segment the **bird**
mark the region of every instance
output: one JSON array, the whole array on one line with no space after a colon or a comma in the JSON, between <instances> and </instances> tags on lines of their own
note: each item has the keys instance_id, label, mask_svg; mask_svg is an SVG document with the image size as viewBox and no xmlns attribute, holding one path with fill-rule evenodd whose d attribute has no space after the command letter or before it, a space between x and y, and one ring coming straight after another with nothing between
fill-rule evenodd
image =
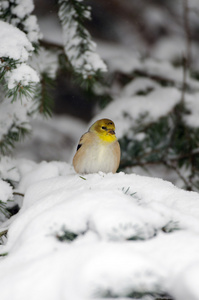
<instances>
[{"instance_id":1,"label":"bird","mask_svg":"<svg viewBox=\"0 0 199 300\"><path fill-rule=\"evenodd\" d=\"M73 159L73 165L76 172L82 174L98 173L100 171L106 173L116 173L120 163L120 159L121 153L120 146L115 134L115 125L113 121L109 119L101 119L92 124L86 133L81 136L77 149Z\"/></svg>"}]
</instances>

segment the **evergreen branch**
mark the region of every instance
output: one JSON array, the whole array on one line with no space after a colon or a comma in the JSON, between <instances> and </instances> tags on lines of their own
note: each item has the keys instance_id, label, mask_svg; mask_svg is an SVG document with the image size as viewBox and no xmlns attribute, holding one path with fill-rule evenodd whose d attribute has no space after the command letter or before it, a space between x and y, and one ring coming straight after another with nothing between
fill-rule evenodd
<instances>
[{"instance_id":1,"label":"evergreen branch","mask_svg":"<svg viewBox=\"0 0 199 300\"><path fill-rule=\"evenodd\" d=\"M25 86L20 82L14 87L15 88L9 89L7 87L6 95L8 98L12 98L12 102L16 101L19 98L21 101L23 97L24 97L28 99L32 99L33 98L35 94L36 86L34 82L30 82L29 85Z\"/></svg>"},{"instance_id":2,"label":"evergreen branch","mask_svg":"<svg viewBox=\"0 0 199 300\"><path fill-rule=\"evenodd\" d=\"M70 242L76 239L78 236L77 234L67 230L64 230L62 234L58 235L60 234L57 234L56 237L59 241L64 242L62 241L66 241Z\"/></svg>"},{"instance_id":3,"label":"evergreen branch","mask_svg":"<svg viewBox=\"0 0 199 300\"><path fill-rule=\"evenodd\" d=\"M15 69L22 64L21 63L19 60L16 60L4 57L1 57L0 60L0 82L2 82L6 91L6 95L8 98L12 98L12 102L17 101L15 100L19 98L21 100L23 96L26 98L33 98L33 97L35 93L36 85L35 87L35 82L30 81L28 84L29 85L23 85L23 83L19 81L12 89L8 88L8 84L6 76L7 72L10 72Z\"/></svg>"},{"instance_id":4,"label":"evergreen branch","mask_svg":"<svg viewBox=\"0 0 199 300\"><path fill-rule=\"evenodd\" d=\"M164 165L171 169L172 169L176 172L179 177L184 183L186 187L186 188L191 190L191 186L193 186L188 181L181 173L177 167L172 164L168 162L164 161Z\"/></svg>"},{"instance_id":5,"label":"evergreen branch","mask_svg":"<svg viewBox=\"0 0 199 300\"><path fill-rule=\"evenodd\" d=\"M7 155L7 153L11 152L11 151L14 147L14 143L18 141L24 137L25 135L30 134L30 130L25 127L28 124L24 123L19 124L21 125L16 125L14 121L12 125L9 129L7 133L3 135L0 141L0 153L3 155Z\"/></svg>"},{"instance_id":6,"label":"evergreen branch","mask_svg":"<svg viewBox=\"0 0 199 300\"><path fill-rule=\"evenodd\" d=\"M37 20L35 16L31 15L32 10L33 11L34 7L33 2L32 4L30 0L29 3L29 7L22 15L17 13L15 10L16 7L20 5L20 1L14 0L10 1L7 1L8 5L6 8L2 9L1 4L0 7L0 18L6 22L12 24L14 23L14 26L18 28L25 33L28 37L30 41L30 42L34 44L34 46L38 47L38 41L41 37L38 24L37 25ZM29 26L30 19L31 17L31 26ZM21 9L22 11L23 7L22 5Z\"/></svg>"},{"instance_id":7,"label":"evergreen branch","mask_svg":"<svg viewBox=\"0 0 199 300\"><path fill-rule=\"evenodd\" d=\"M4 252L6 253L0 253L0 257L3 257L8 255L8 252Z\"/></svg>"},{"instance_id":8,"label":"evergreen branch","mask_svg":"<svg viewBox=\"0 0 199 300\"><path fill-rule=\"evenodd\" d=\"M152 72L150 73L146 71L142 70L136 69L134 73L134 76L138 76L145 77L149 78L158 82L162 85L166 85L166 86L170 85L171 86L175 86L177 84L181 89L183 86L180 82L176 82L175 80L168 78L170 77L163 76L159 74L157 75L152 73ZM190 89L189 85L187 83L186 86L187 90L188 88ZM132 76L131 77L132 79Z\"/></svg>"},{"instance_id":9,"label":"evergreen branch","mask_svg":"<svg viewBox=\"0 0 199 300\"><path fill-rule=\"evenodd\" d=\"M0 212L7 217L11 216L10 215L6 207L6 203L0 200Z\"/></svg>"},{"instance_id":10,"label":"evergreen branch","mask_svg":"<svg viewBox=\"0 0 199 300\"><path fill-rule=\"evenodd\" d=\"M7 72L12 70L16 68L20 63L20 61L19 60L15 60L11 58L5 57L0 57L0 82L4 79L5 81L5 75Z\"/></svg>"},{"instance_id":11,"label":"evergreen branch","mask_svg":"<svg viewBox=\"0 0 199 300\"><path fill-rule=\"evenodd\" d=\"M47 117L52 115L52 111L54 103L52 95L52 88L54 88L55 82L54 84L54 80L47 75L47 73L42 73L41 76L40 85L39 83L37 91L35 94L35 101L37 101L37 106L36 110L40 113Z\"/></svg>"},{"instance_id":12,"label":"evergreen branch","mask_svg":"<svg viewBox=\"0 0 199 300\"><path fill-rule=\"evenodd\" d=\"M184 101L181 101L168 115L159 119L158 121L147 124L147 120L137 120L140 122L131 129L135 133L139 133L144 132L145 136L142 140L130 139L127 137L123 137L120 141L121 148L125 150L121 160L120 169L123 169L127 167L133 167L138 166L145 167L151 165L164 165L169 169L175 171L178 176L189 190L193 189L199 189L199 183L198 179L199 171L199 129L190 127L184 122L184 115L188 114ZM182 166L190 170L190 176L184 175L181 171ZM141 121L142 126L139 125Z\"/></svg>"},{"instance_id":13,"label":"evergreen branch","mask_svg":"<svg viewBox=\"0 0 199 300\"><path fill-rule=\"evenodd\" d=\"M90 19L90 7L86 6L82 1L74 0L59 0L59 17L63 28L64 38L64 47L66 55L75 73L81 76L82 80L89 79L96 76L97 73L106 71L106 66L95 51L96 45L91 39L89 32L85 29L83 24L86 20Z\"/></svg>"},{"instance_id":14,"label":"evergreen branch","mask_svg":"<svg viewBox=\"0 0 199 300\"><path fill-rule=\"evenodd\" d=\"M6 236L8 231L9 230L5 230L1 232L0 233L0 239L2 236ZM0 255L3 256L1 253Z\"/></svg>"}]
</instances>

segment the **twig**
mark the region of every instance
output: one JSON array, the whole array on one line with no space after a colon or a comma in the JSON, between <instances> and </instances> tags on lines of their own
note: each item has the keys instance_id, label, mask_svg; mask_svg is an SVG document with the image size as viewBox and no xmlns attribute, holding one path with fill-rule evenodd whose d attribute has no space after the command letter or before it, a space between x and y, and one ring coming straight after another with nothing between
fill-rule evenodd
<instances>
[{"instance_id":1,"label":"twig","mask_svg":"<svg viewBox=\"0 0 199 300\"><path fill-rule=\"evenodd\" d=\"M24 197L24 194L17 192L13 192L13 195L17 195L23 197Z\"/></svg>"},{"instance_id":2,"label":"twig","mask_svg":"<svg viewBox=\"0 0 199 300\"><path fill-rule=\"evenodd\" d=\"M58 49L64 51L64 46L60 44L55 43L44 40L40 41L41 46L45 47L46 48L53 48Z\"/></svg>"},{"instance_id":3,"label":"twig","mask_svg":"<svg viewBox=\"0 0 199 300\"><path fill-rule=\"evenodd\" d=\"M3 230L5 231L0 232L0 238L5 235L7 234L8 230Z\"/></svg>"},{"instance_id":4,"label":"twig","mask_svg":"<svg viewBox=\"0 0 199 300\"><path fill-rule=\"evenodd\" d=\"M187 188L190 189L191 187L190 183L184 178L176 166L173 165L166 162L164 162L164 165L171 169L173 169L178 175L184 183Z\"/></svg>"}]
</instances>

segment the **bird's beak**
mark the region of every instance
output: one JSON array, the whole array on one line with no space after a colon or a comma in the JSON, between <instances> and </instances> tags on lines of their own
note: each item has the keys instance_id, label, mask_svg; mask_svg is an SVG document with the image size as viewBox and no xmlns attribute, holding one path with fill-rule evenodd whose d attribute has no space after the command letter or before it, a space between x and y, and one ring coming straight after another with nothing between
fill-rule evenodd
<instances>
[{"instance_id":1,"label":"bird's beak","mask_svg":"<svg viewBox=\"0 0 199 300\"><path fill-rule=\"evenodd\" d=\"M108 133L112 135L115 135L115 131L113 130L109 130Z\"/></svg>"}]
</instances>

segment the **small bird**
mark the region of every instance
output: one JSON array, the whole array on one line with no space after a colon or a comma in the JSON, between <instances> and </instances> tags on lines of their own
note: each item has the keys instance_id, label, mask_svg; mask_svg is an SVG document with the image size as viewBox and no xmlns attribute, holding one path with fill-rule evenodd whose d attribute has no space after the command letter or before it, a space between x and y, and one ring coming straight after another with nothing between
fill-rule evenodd
<instances>
[{"instance_id":1,"label":"small bird","mask_svg":"<svg viewBox=\"0 0 199 300\"><path fill-rule=\"evenodd\" d=\"M115 134L115 126L114 122L109 119L100 119L93 124L89 129L80 139L79 143L77 147L77 151L73 159L73 165L76 172L81 174L96 173L100 171L107 173L111 172L114 173L116 172L119 166L121 153L119 144Z\"/></svg>"}]
</instances>

